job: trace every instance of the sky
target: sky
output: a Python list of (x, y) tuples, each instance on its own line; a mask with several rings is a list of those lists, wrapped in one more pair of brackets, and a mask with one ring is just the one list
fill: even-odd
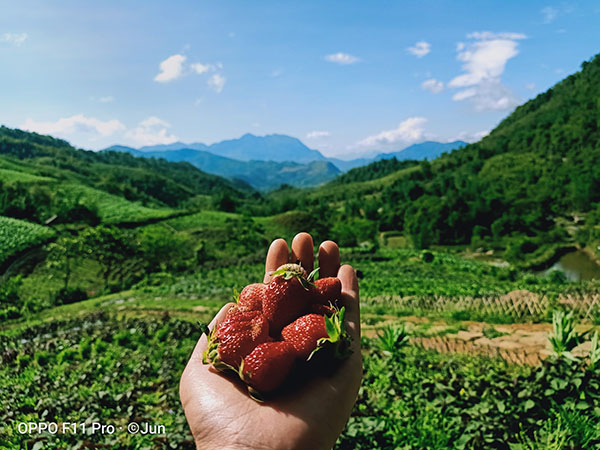
[(495, 1), (358, 1), (348, 0), (256, 1), (104, 1), (100, 2), (0, 0), (0, 124), (64, 138), (77, 147), (95, 150), (118, 144), (136, 147), (181, 141), (211, 143), (248, 134), (263, 135), (276, 133), (293, 136), (326, 155), (347, 158), (400, 149), (425, 140), (448, 142), (459, 139), (471, 142), (482, 138), (515, 108), (580, 68), (581, 63), (600, 52), (600, 6), (597, 2)]

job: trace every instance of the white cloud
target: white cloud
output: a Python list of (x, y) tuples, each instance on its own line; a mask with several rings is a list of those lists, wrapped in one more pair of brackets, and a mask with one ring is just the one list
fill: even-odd
[(474, 88), (470, 88), (458, 92), (453, 95), (452, 99), (456, 101), (461, 101), (466, 99), (471, 98), (477, 95), (477, 90)]
[(193, 73), (200, 75), (207, 75), (213, 73), (207, 80), (208, 86), (218, 93), (222, 91), (226, 82), (226, 78), (221, 74), (216, 72), (223, 68), (223, 64), (219, 62), (215, 64), (204, 64), (199, 62), (186, 64), (187, 57), (180, 54), (175, 54), (160, 63), (160, 73), (153, 79), (158, 82), (169, 82)]
[(0, 42), (4, 42), (12, 44), (16, 46), (19, 46), (23, 44), (26, 39), (27, 39), (28, 35), (27, 33), (5, 33), (1, 35), (0, 36)]
[(518, 40), (527, 38), (521, 33), (506, 33), (476, 32), (468, 35), (469, 43), (461, 43), (457, 46), (458, 60), (463, 62), (462, 69), (464, 73), (453, 78), (447, 85), (452, 88), (461, 88), (453, 95), (453, 100), (458, 101), (469, 100), (477, 111), (496, 110), (505, 110), (518, 105), (518, 100), (510, 90), (501, 83), (501, 77), (505, 70), (507, 61), (517, 55)]
[(154, 81), (161, 82), (169, 82), (181, 77), (183, 75), (184, 63), (186, 60), (186, 56), (180, 54), (176, 54), (169, 57), (165, 60), (160, 63), (160, 72), (155, 76)]
[(214, 64), (210, 64), (194, 63), (190, 65), (191, 70), (198, 74), (203, 74), (213, 72), (217, 70), (218, 69), (222, 68), (222, 64), (220, 63)]
[(521, 33), (505, 32), (495, 33), (486, 31), (484, 32), (474, 32), (467, 35), (467, 39), (487, 40), (496, 39), (502, 39), (515, 40), (524, 39), (528, 37)]
[(207, 83), (215, 92), (220, 93), (221, 93), (223, 89), (226, 82), (226, 78), (220, 74), (214, 74), (208, 79)]
[(325, 59), (330, 62), (339, 64), (344, 65), (348, 65), (356, 63), (361, 60), (357, 57), (346, 53), (338, 52), (338, 53), (326, 55)]
[(329, 131), (320, 131), (316, 130), (308, 133), (307, 132), (306, 138), (309, 139), (315, 139), (327, 137), (331, 136)]
[(425, 132), (424, 126), (427, 121), (427, 119), (423, 117), (410, 117), (399, 124), (397, 128), (390, 130), (383, 131), (379, 134), (370, 136), (358, 142), (357, 146), (362, 147), (379, 147), (389, 145), (413, 143), (431, 136)]
[(553, 22), (556, 18), (558, 15), (558, 10), (555, 8), (550, 6), (546, 6), (548, 7), (545, 7), (540, 11), (542, 15), (544, 25), (545, 24), (549, 24)]
[(536, 84), (534, 83), (527, 83), (525, 86), (526, 89), (531, 90), (535, 90), (536, 88)]
[(484, 130), (476, 132), (470, 132), (464, 131), (460, 132), (457, 136), (453, 138), (448, 140), (448, 142), (452, 142), (457, 140), (461, 140), (469, 143), (476, 142), (480, 140), (489, 134), (489, 130)]
[(435, 79), (428, 79), (421, 84), (421, 87), (425, 90), (427, 90), (433, 93), (439, 93), (443, 91), (444, 87), (444, 83)]
[(431, 45), (425, 41), (419, 41), (412, 47), (408, 47), (407, 50), (410, 53), (418, 57), (419, 58), (421, 58), (431, 52)]
[(125, 133), (125, 136), (136, 144), (142, 146), (164, 144), (169, 144), (177, 141), (178, 139), (175, 135), (169, 134), (168, 129), (171, 125), (169, 123), (155, 116), (151, 116), (140, 122), (136, 128), (129, 130)]
[(101, 97), (97, 100), (101, 103), (110, 103), (114, 101), (115, 100), (113, 96), (103, 96), (105, 97)]
[(95, 118), (88, 117), (82, 114), (78, 114), (65, 118), (61, 118), (55, 122), (37, 122), (32, 119), (27, 119), (20, 128), (42, 134), (47, 134), (65, 137), (77, 133), (84, 133), (103, 136), (110, 136), (116, 132), (124, 130), (125, 126), (119, 121), (115, 119), (106, 121), (102, 121)]

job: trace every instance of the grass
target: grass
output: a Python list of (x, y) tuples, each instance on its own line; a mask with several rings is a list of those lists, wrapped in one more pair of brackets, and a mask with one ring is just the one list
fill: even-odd
[(144, 206), (137, 203), (128, 201), (120, 197), (89, 187), (80, 184), (72, 183), (67, 183), (63, 186), (70, 196), (77, 198), (83, 203), (87, 205), (94, 205), (98, 208), (98, 213), (103, 223), (108, 224), (115, 224), (125, 222), (141, 222), (152, 219), (166, 218), (176, 213), (174, 209), (165, 208), (157, 209)]
[(10, 184), (17, 182), (22, 183), (35, 183), (50, 182), (57, 181), (51, 178), (35, 175), (28, 173), (20, 171), (5, 169), (0, 168), (0, 181), (5, 183)]

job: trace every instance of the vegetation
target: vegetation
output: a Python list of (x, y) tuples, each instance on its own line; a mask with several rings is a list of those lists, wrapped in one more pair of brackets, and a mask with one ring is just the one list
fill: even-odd
[(419, 165), (419, 161), (407, 160), (400, 161), (395, 157), (376, 161), (364, 166), (352, 169), (341, 175), (331, 182), (332, 185), (339, 184), (347, 184), (355, 182), (359, 182), (377, 179), (406, 168)]
[(28, 222), (0, 216), (0, 264), (12, 256), (28, 248), (42, 243), (52, 238), (56, 234), (51, 228), (45, 227)]
[[(599, 114), (600, 59), (600, 54), (584, 64), (580, 72), (570, 76), (546, 92), (519, 107), (486, 137), (479, 142), (458, 149), (431, 162), (409, 163), (380, 162), (352, 171), (324, 187), (307, 191), (289, 190), (270, 193), (270, 214), (293, 208), (323, 210), (321, 225), (329, 229), (333, 224), (354, 219), (366, 219), (375, 223), (379, 231), (393, 230), (404, 234), (416, 248), (425, 248), (435, 245), (462, 245), (504, 251), (506, 258), (513, 263), (525, 266), (539, 266), (556, 255), (556, 249), (576, 242), (569, 227), (575, 217), (588, 214), (590, 228), (580, 233), (580, 241), (599, 239), (597, 210), (600, 200), (600, 170), (594, 160), (600, 141)], [(407, 166), (386, 175), (397, 164)]]
[(440, 355), (408, 346), (399, 346), (390, 352), (387, 335), (379, 338), (385, 350), (380, 351), (372, 340), (365, 341), (370, 348), (364, 360), (365, 375), (357, 404), (346, 430), (338, 442), (338, 449), (423, 448), (450, 448), (454, 449), (475, 448), (532, 448), (525, 446), (543, 442), (556, 446), (534, 448), (592, 448), (600, 444), (600, 411), (597, 406), (600, 399), (600, 372), (591, 369), (581, 362), (563, 358), (551, 358), (539, 367), (530, 369), (483, 358)]

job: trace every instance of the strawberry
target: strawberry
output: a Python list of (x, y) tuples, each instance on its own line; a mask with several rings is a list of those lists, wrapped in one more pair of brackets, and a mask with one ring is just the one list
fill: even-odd
[(314, 282), (314, 287), (312, 287), (312, 299), (313, 303), (317, 303), (327, 305), (331, 303), (335, 304), (337, 300), (341, 297), (341, 281), (336, 277), (328, 277), (319, 279)]
[(294, 264), (285, 264), (272, 274), (274, 277), (266, 288), (263, 303), (263, 313), (265, 317), (269, 322), (270, 332), (272, 336), (277, 336), (283, 327), (291, 322), (306, 312), (310, 303), (309, 283), (305, 277), (306, 272), (300, 265)]
[(245, 356), (254, 350), (255, 347), (267, 341), (269, 334), (268, 322), (259, 311), (246, 311), (240, 308), (234, 307), (229, 310), (225, 319), (218, 327), (215, 333), (211, 333), (208, 347), (203, 356), (203, 361), (212, 363), (215, 368), (219, 370), (224, 370), (228, 368), (232, 368), (237, 369)]
[(322, 316), (330, 316), (334, 314), (335, 313), (335, 309), (333, 307), (317, 303), (315, 303), (310, 306), (310, 312), (321, 315)]
[(290, 343), (280, 341), (276, 342), (269, 342), (258, 345), (250, 354), (245, 357), (239, 371), (240, 378), (249, 385), (252, 389), (261, 393), (271, 392), (279, 387), (287, 377), (291, 370), (295, 360), (295, 353), (294, 348)]
[(281, 333), (283, 340), (292, 344), (298, 357), (304, 360), (308, 358), (312, 351), (316, 349), (319, 339), (324, 339), (329, 337), (325, 325), (325, 317), (321, 315), (312, 313), (301, 317), (290, 324), (284, 327)]
[(237, 303), (239, 308), (244, 309), (250, 311), (262, 311), (262, 303), (264, 296), (266, 285), (262, 283), (253, 283), (243, 288), (239, 295), (238, 301)]
[(309, 360), (316, 351), (326, 346), (333, 346), (335, 358), (343, 358), (348, 348), (349, 338), (344, 329), (343, 324), (345, 309), (344, 307), (330, 317), (314, 314), (308, 314), (299, 318), (284, 328), (281, 333), (283, 340), (293, 345), (297, 356), (304, 360)]

